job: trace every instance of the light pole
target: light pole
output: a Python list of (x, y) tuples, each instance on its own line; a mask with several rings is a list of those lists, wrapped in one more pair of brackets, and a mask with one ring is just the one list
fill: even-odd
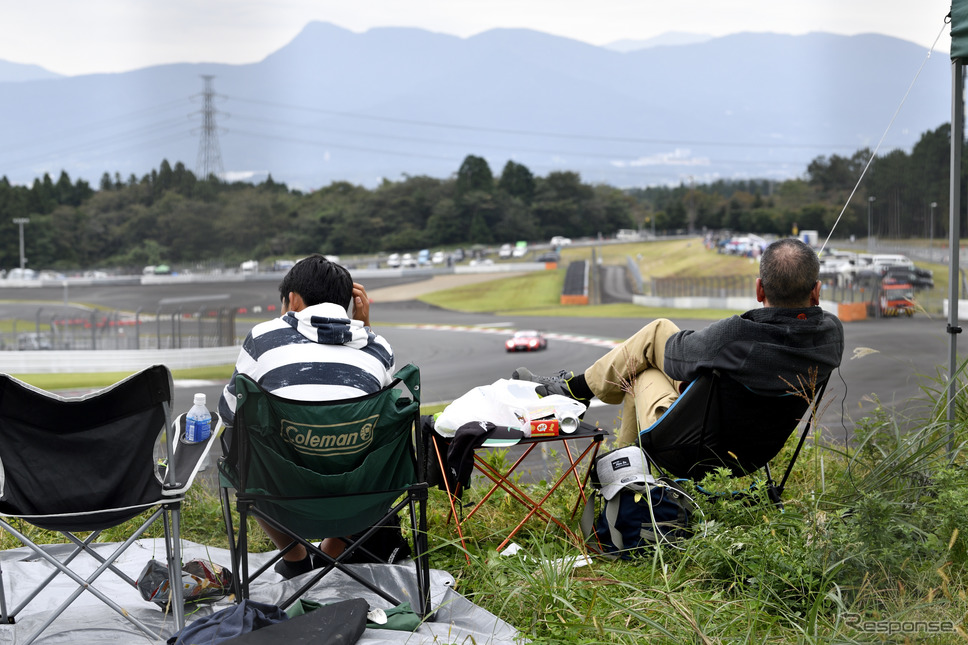
[(930, 241), (929, 248), (933, 249), (934, 225), (934, 211), (937, 206), (937, 202), (930, 202), (930, 223), (929, 227), (930, 233)]
[(873, 203), (877, 198), (874, 196), (869, 196), (868, 199), (868, 230), (867, 235), (868, 249), (868, 253), (873, 253), (872, 225), (872, 207)]
[(24, 279), (25, 266), (26, 262), (24, 246), (24, 225), (29, 223), (31, 219), (24, 217), (12, 218), (12, 222), (19, 225), (20, 262), (20, 278)]

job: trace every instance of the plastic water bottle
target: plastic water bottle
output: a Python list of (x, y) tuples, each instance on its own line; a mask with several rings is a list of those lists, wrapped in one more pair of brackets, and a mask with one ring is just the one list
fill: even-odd
[(186, 415), (185, 437), (185, 441), (189, 443), (194, 443), (206, 441), (211, 436), (211, 414), (206, 405), (206, 394), (197, 392), (194, 396), (193, 405)]

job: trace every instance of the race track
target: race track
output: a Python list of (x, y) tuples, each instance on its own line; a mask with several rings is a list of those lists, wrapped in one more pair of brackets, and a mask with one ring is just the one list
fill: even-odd
[[(650, 319), (621, 319), (546, 317), (501, 317), (488, 314), (470, 314), (441, 310), (413, 300), (389, 301), (377, 299), (370, 314), (375, 329), (391, 340), (399, 366), (411, 361), (421, 367), (424, 402), (448, 401), (477, 386), (508, 377), (514, 368), (523, 364), (538, 373), (554, 373), (561, 369), (581, 370), (607, 351), (610, 341), (621, 341)], [(874, 320), (846, 324), (846, 352), (840, 371), (831, 379), (823, 419), (826, 433), (835, 438), (848, 437), (855, 421), (871, 411), (874, 398), (915, 415), (930, 415), (922, 402), (920, 386), (946, 368), (949, 342), (945, 322), (918, 315), (913, 318)], [(163, 286), (86, 286), (69, 288), (70, 301), (129, 310), (155, 311), (162, 303), (203, 302), (252, 307), (253, 303), (278, 303), (277, 278), (241, 283), (204, 283)], [(17, 317), (31, 321), (37, 308), (50, 308), (64, 303), (63, 288), (15, 289), (0, 287), (0, 318)], [(537, 328), (551, 335), (548, 349), (542, 352), (509, 354), (503, 350), (504, 334), (520, 328)], [(188, 409), (193, 391), (206, 391), (210, 402), (217, 400), (220, 388), (214, 384), (190, 384), (176, 393), (175, 410)], [(588, 412), (605, 427), (613, 427), (617, 406), (608, 406)], [(371, 293), (382, 288), (403, 288), (399, 279), (369, 279), (366, 286)], [(709, 323), (684, 318), (674, 320), (682, 328), (701, 328)]]

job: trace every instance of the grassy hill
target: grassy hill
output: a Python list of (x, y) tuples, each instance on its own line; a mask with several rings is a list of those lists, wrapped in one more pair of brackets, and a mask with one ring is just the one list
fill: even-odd
[[(457, 591), (519, 629), (523, 637), (537, 644), (742, 643), (841, 643), (906, 642), (963, 643), (968, 637), (964, 624), (968, 609), (968, 474), (964, 449), (968, 435), (968, 397), (960, 373), (954, 424), (934, 418), (901, 420), (880, 406), (858, 422), (851, 445), (829, 444), (816, 432), (798, 459), (780, 509), (767, 498), (757, 476), (733, 480), (722, 472), (705, 478), (701, 493), (693, 481), (684, 484), (698, 501), (693, 538), (648, 549), (629, 560), (594, 559), (590, 565), (572, 569), (559, 563), (587, 552), (554, 526), (532, 521), (514, 540), (523, 547), (522, 555), (504, 556), (494, 549), (520, 518), (519, 509), (505, 493), (497, 493), (464, 528), (468, 546), (461, 550), (443, 491), (431, 490), (429, 526), (432, 566), (453, 573)], [(555, 303), (561, 269), (435, 293), (425, 299), (449, 307), (543, 307), (548, 316), (621, 311), (619, 306), (567, 308)], [(750, 267), (748, 260), (720, 256), (684, 242), (609, 246), (600, 251), (605, 262), (623, 262), (632, 254), (642, 266), (658, 266), (658, 258), (682, 271), (724, 271)], [(198, 543), (226, 546), (217, 498), (197, 486), (184, 510), (183, 536)], [(574, 488), (560, 488), (547, 502), (559, 517), (570, 518), (576, 502)], [(935, 404), (922, 409), (943, 409), (943, 383), (927, 383), (926, 392)], [(476, 482), (465, 492), (464, 503), (478, 502), (485, 491)], [(777, 470), (789, 460), (795, 444), (791, 440), (774, 462)], [(533, 496), (547, 493), (547, 482), (523, 485)], [(499, 450), (487, 452), (489, 462), (504, 464), (508, 453)], [(566, 257), (578, 258), (589, 249), (566, 249)], [(0, 548), (19, 546), (12, 538), (3, 537)], [(263, 535), (252, 525), (253, 539)], [(117, 539), (110, 531), (103, 540)]]

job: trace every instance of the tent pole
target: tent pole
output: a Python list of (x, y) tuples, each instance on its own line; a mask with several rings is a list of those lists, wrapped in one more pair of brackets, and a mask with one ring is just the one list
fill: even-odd
[(956, 376), (958, 372), (957, 353), (957, 334), (963, 330), (958, 325), (958, 309), (960, 294), (960, 226), (961, 164), (964, 141), (964, 73), (963, 62), (956, 58), (953, 62), (952, 93), (952, 106), (950, 167), (949, 258), (949, 301), (947, 331), (949, 335), (949, 362), (947, 392), (947, 409), (946, 413), (949, 435), (948, 451), (951, 456), (954, 452), (954, 436)]

